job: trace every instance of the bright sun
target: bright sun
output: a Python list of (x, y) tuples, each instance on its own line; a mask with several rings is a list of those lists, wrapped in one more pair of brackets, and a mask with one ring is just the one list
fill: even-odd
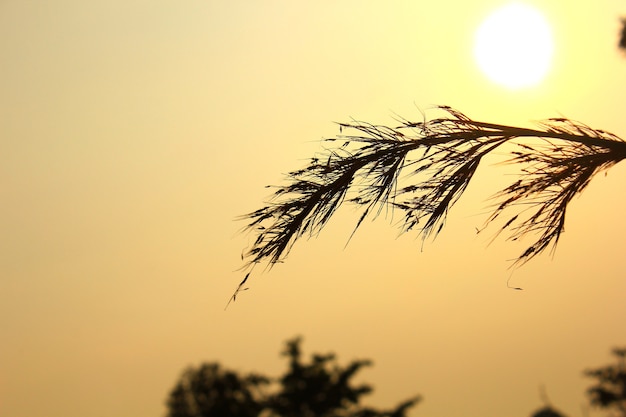
[(552, 34), (548, 23), (542, 14), (536, 9), (528, 5), (515, 2), (506, 5), (496, 10), (484, 20), (476, 32), (474, 48), (474, 55), (479, 67), (486, 76), (494, 82), (510, 89), (520, 89), (538, 84), (546, 75), (550, 67), (553, 50)]

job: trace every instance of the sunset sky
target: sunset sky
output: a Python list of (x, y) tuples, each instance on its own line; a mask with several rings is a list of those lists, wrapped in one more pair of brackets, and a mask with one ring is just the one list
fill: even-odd
[(546, 78), (534, 87), (512, 91), (495, 84), (480, 72), (472, 54), (477, 26), (505, 0), (456, 1), (294, 1), (0, 0), (0, 415), (10, 417), (163, 417), (166, 397), (185, 367), (215, 360), (232, 369), (278, 375), (287, 366), (278, 355), (285, 340), (301, 334), (305, 353), (333, 351), (343, 363), (362, 357), (375, 362), (359, 376), (376, 388), (366, 402), (384, 408), (419, 393), (424, 399), (410, 416), (528, 416), (542, 405), (541, 386), (553, 405), (570, 416), (600, 416), (597, 410), (586, 410), (584, 369), (611, 363), (610, 348), (626, 344), (626, 279), (623, 262), (626, 239), (626, 163), (598, 176), (569, 209), (565, 231), (554, 256), (543, 255), (513, 273), (510, 284), (524, 290), (507, 289), (510, 261), (522, 247), (474, 233), (487, 217), (488, 200), (502, 180), (500, 168), (486, 163), (451, 214), (442, 235), (423, 246), (414, 234), (399, 237), (394, 218), (367, 222), (345, 246), (359, 215), (350, 208), (340, 211), (318, 238), (297, 243), (286, 262), (250, 278), (249, 289), (224, 311), (224, 307), (243, 276), (241, 254), (255, 236), (241, 234), (240, 215), (260, 208), (271, 191), (264, 186), (282, 183), (285, 173), (301, 167), (322, 148), (321, 139), (339, 134), (337, 122), (355, 119), (394, 125), (396, 115), (418, 120), (437, 104), (453, 106), (477, 120), (528, 126), (543, 118), (565, 116), (625, 137), (626, 56), (617, 49), (619, 17), (626, 14), (625, 1), (527, 1), (542, 12), (552, 28), (555, 55)]

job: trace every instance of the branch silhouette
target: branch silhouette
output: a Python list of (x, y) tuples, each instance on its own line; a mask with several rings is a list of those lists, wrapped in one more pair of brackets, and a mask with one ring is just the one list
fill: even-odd
[[(355, 232), (367, 216), (375, 217), (388, 210), (402, 211), (401, 232), (416, 230), (423, 240), (437, 236), (444, 226), (448, 212), (467, 188), (483, 158), (506, 144), (514, 145), (505, 164), (521, 165), (519, 179), (493, 195), (493, 211), (486, 221), (485, 227), (498, 219), (505, 221), (496, 233), (509, 232), (509, 239), (516, 240), (530, 234), (537, 237), (518, 257), (512, 265), (521, 265), (550, 248), (554, 249), (564, 228), (566, 209), (573, 197), (584, 190), (594, 175), (626, 158), (626, 142), (615, 135), (566, 118), (552, 118), (539, 123), (535, 129), (501, 125), (472, 120), (464, 114), (447, 106), (439, 106), (442, 117), (417, 122), (401, 119), (398, 127), (382, 126), (361, 122), (339, 123), (340, 135), (324, 141), (336, 145), (311, 159), (307, 167), (288, 173), (286, 185), (278, 187), (266, 206), (240, 217), (249, 222), (244, 229), (257, 235), (254, 244), (243, 253), (247, 273), (256, 265), (263, 262), (268, 268), (284, 260), (295, 242), (300, 238), (316, 236), (342, 204), (353, 204), (361, 208), (361, 214), (356, 223)], [(246, 276), (232, 298), (242, 289)], [(514, 215), (508, 214), (511, 208), (516, 209)]]

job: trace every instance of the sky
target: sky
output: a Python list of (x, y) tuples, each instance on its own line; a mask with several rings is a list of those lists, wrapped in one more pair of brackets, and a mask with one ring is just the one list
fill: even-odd
[[(241, 233), (240, 215), (260, 208), (270, 192), (265, 185), (281, 184), (287, 174), (323, 148), (319, 140), (339, 134), (336, 122), (354, 119), (394, 125), (396, 115), (416, 119), (437, 104), (452, 106), (479, 120), (528, 126), (539, 119), (564, 116), (625, 136), (626, 57), (616, 49), (620, 15), (626, 13), (623, 1), (530, 1), (546, 15), (554, 34), (554, 63), (545, 80), (535, 87), (511, 92), (482, 76), (472, 56), (472, 38), (481, 21), (505, 1), (247, 1), (30, 1), (0, 0), (0, 415), (16, 417), (164, 416), (166, 398), (185, 367), (215, 360), (234, 370), (278, 375), (286, 365), (279, 355), (285, 340), (301, 334), (305, 353), (335, 352), (342, 363), (362, 357), (375, 363), (360, 376), (376, 388), (366, 403), (386, 408), (418, 393), (424, 398), (410, 416), (527, 416), (543, 405), (542, 388), (553, 405), (570, 416), (602, 415), (586, 406), (584, 369), (611, 363), (610, 348), (626, 344), (623, 263), (626, 165), (618, 165), (594, 179), (586, 191), (570, 205), (565, 231), (554, 256), (543, 255), (511, 274), (509, 261), (521, 248), (501, 239), (491, 244), (474, 230), (487, 218), (488, 199), (503, 176), (497, 165), (483, 165), (436, 241), (423, 244), (413, 235), (399, 236), (391, 218), (366, 223), (345, 246), (359, 215), (350, 209), (339, 212), (318, 238), (296, 243), (286, 262), (250, 278), (250, 289), (223, 310), (242, 276), (241, 253), (255, 237)], [(508, 278), (524, 291), (507, 289)]]

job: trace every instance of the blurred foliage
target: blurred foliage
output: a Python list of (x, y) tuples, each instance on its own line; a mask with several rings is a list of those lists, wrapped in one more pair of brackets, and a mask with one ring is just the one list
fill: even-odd
[(557, 411), (551, 406), (545, 406), (532, 414), (531, 417), (565, 417), (565, 416)]
[[(373, 392), (372, 386), (365, 384), (355, 384), (353, 380), (361, 369), (372, 364), (370, 360), (354, 360), (344, 366), (337, 363), (335, 353), (312, 354), (308, 361), (302, 360), (301, 337), (286, 341), (282, 355), (288, 360), (288, 368), (281, 377), (270, 377), (254, 373), (244, 374), (222, 368), (218, 363), (206, 363), (186, 369), (168, 396), (167, 404), (168, 410), (167, 417), (204, 417), (221, 416), (244, 417), (406, 417), (408, 411), (422, 399), (418, 396), (405, 400), (392, 409), (384, 410), (362, 405), (362, 398)], [(591, 405), (604, 409), (616, 417), (626, 417), (626, 347), (613, 348), (612, 354), (617, 358), (616, 363), (584, 371), (584, 375), (596, 381), (587, 391)], [(543, 395), (545, 405), (532, 413), (530, 417), (567, 417), (550, 404), (544, 392)]]
[(369, 360), (354, 360), (345, 367), (338, 364), (334, 354), (313, 354), (308, 362), (302, 360), (301, 339), (296, 338), (286, 342), (286, 346), (282, 354), (288, 359), (289, 365), (284, 375), (274, 378), (256, 374), (243, 375), (229, 370), (222, 369), (218, 363), (203, 364), (196, 368), (190, 368), (185, 371), (171, 392), (167, 401), (168, 417), (209, 417), (213, 416), (254, 417), (405, 417), (408, 410), (421, 400), (418, 396), (405, 400), (391, 410), (382, 410), (361, 405), (362, 398), (374, 390), (368, 384), (354, 385), (353, 379), (361, 368), (372, 365)]
[(595, 379), (595, 384), (590, 387), (587, 391), (591, 404), (600, 408), (612, 411), (614, 416), (626, 417), (626, 347), (612, 349), (612, 353), (616, 358), (616, 363), (614, 364), (584, 371), (585, 376)]
[[(612, 354), (617, 358), (616, 363), (592, 369), (585, 370), (584, 375), (595, 380), (595, 383), (587, 389), (587, 394), (591, 405), (608, 411), (612, 417), (626, 417), (626, 347), (613, 348)], [(565, 415), (559, 412), (549, 404), (546, 396), (544, 399), (547, 405), (533, 413), (530, 417), (565, 417)]]
[(180, 380), (171, 392), (168, 402), (168, 417), (208, 416), (231, 416), (236, 417), (257, 416), (263, 408), (257, 399), (261, 393), (261, 388), (270, 383), (267, 377), (252, 374), (243, 376), (231, 371), (222, 369), (218, 363), (203, 364), (197, 368), (189, 368), (183, 374)]

